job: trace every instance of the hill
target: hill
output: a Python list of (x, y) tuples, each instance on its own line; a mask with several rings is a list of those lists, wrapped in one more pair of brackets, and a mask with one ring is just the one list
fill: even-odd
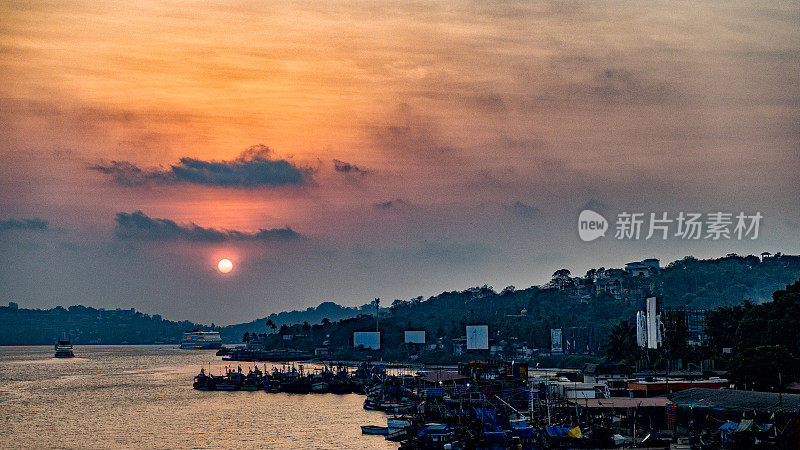
[(130, 309), (105, 310), (77, 305), (66, 308), (60, 306), (47, 310), (19, 308), (14, 302), (5, 307), (0, 307), (0, 345), (52, 345), (58, 338), (69, 336), (75, 344), (178, 344), (184, 331), (193, 329), (209, 327), (187, 321), (176, 322), (162, 319), (159, 315), (149, 315)]
[[(364, 305), (360, 307), (344, 307), (332, 302), (324, 302), (316, 307), (310, 307), (305, 310), (297, 310), (273, 314), (250, 322), (226, 326), (220, 329), (223, 341), (229, 343), (239, 343), (245, 332), (252, 333), (256, 332), (260, 333), (269, 332), (282, 326), (300, 323), (319, 324), (324, 319), (335, 321), (354, 317), (368, 309), (373, 307), (369, 305)], [(268, 323), (274, 324), (275, 328), (270, 327)]]

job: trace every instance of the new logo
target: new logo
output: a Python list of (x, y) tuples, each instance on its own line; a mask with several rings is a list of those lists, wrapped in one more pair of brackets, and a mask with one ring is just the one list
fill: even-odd
[(580, 239), (586, 242), (592, 241), (602, 236), (604, 236), (608, 228), (608, 222), (603, 216), (596, 212), (588, 209), (581, 212), (578, 219), (578, 231)]

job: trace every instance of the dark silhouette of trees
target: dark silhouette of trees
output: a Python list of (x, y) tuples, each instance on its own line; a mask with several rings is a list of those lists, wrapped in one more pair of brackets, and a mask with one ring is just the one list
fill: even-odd
[(612, 362), (633, 363), (638, 359), (641, 353), (636, 341), (636, 325), (630, 321), (624, 320), (613, 326), (609, 334), (605, 349), (605, 354), (607, 361)]

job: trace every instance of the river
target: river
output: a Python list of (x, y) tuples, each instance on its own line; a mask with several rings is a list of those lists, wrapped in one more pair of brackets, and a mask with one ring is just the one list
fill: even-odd
[(397, 448), (397, 444), (386, 441), (380, 436), (361, 435), (360, 425), (386, 425), (386, 414), (362, 410), (364, 396), (356, 395), (267, 393), (263, 392), (206, 392), (193, 390), (191, 384), (199, 369), (211, 363), (212, 373), (221, 374), (225, 364), (210, 350), (181, 350), (172, 346), (76, 346), (76, 358), (53, 359), (53, 346), (17, 347), (0, 347), (0, 446), (34, 448), (273, 448)]

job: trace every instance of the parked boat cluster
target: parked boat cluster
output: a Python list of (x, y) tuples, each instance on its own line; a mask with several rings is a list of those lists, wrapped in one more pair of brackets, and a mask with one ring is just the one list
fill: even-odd
[[(246, 369), (227, 367), (224, 375), (211, 375), (203, 370), (195, 377), (194, 388), (201, 390), (264, 390), (268, 392), (308, 393), (358, 393), (366, 396), (363, 408), (388, 413), (386, 426), (363, 425), (362, 434), (383, 435), (387, 439), (400, 442), (400, 449), (499, 449), (668, 447), (672, 444), (683, 445), (691, 434), (691, 425), (703, 422), (706, 428), (720, 427), (700, 436), (704, 448), (718, 448), (730, 442), (778, 442), (790, 433), (787, 423), (795, 423), (800, 406), (800, 395), (774, 394), (770, 399), (747, 392), (721, 390), (715, 380), (669, 380), (669, 396), (658, 395), (659, 380), (627, 380), (627, 391), (616, 387), (627, 375), (616, 373), (614, 367), (585, 367), (582, 381), (577, 372), (537, 370), (529, 372), (526, 363), (473, 361), (459, 366), (457, 370), (420, 370), (364, 364), (358, 366), (330, 365), (308, 370), (303, 365), (285, 364), (269, 371), (255, 367)], [(600, 377), (602, 373), (610, 377), (605, 384), (588, 381)], [(754, 415), (738, 422), (733, 419), (743, 415)], [(737, 423), (736, 429), (725, 420)], [(676, 391), (686, 392), (683, 399)]]
[(300, 394), (317, 393), (332, 393), (337, 394), (364, 393), (366, 388), (374, 383), (373, 378), (379, 376), (378, 372), (373, 373), (373, 368), (369, 366), (363, 366), (353, 370), (344, 365), (330, 366), (325, 365), (322, 369), (311, 371), (305, 370), (304, 365), (293, 365), (276, 366), (268, 372), (265, 365), (263, 371), (256, 366), (248, 368), (246, 372), (239, 366), (235, 368), (227, 366), (223, 375), (214, 375), (204, 369), (195, 377), (193, 385), (194, 389), (206, 391), (233, 391), (240, 390), (251, 391), (262, 390), (275, 393), (280, 392)]

